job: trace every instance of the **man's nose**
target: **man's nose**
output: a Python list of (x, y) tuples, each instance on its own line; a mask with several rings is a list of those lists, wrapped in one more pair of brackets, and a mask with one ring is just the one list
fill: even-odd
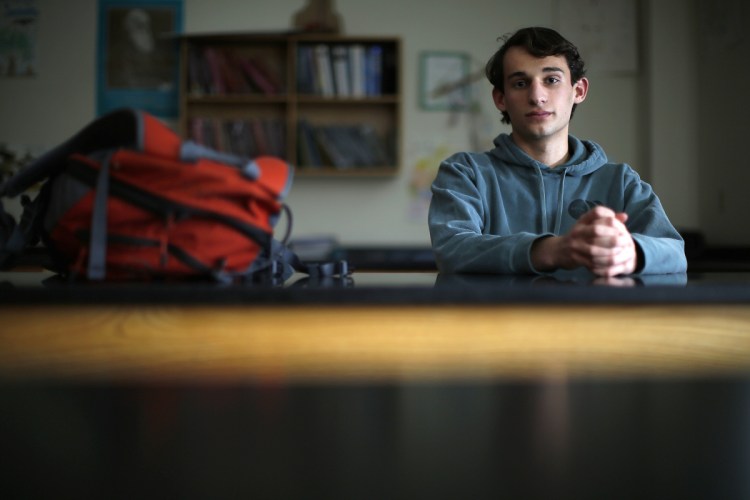
[(547, 102), (547, 95), (546, 90), (543, 85), (539, 82), (532, 82), (530, 85), (529, 98), (531, 103), (535, 105), (539, 105), (543, 104)]

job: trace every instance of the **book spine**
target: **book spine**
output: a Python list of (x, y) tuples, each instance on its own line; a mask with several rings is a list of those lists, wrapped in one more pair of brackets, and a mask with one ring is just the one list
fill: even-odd
[(311, 124), (307, 120), (303, 119), (298, 122), (298, 148), (300, 156), (301, 166), (314, 168), (318, 168), (322, 166), (321, 154), (315, 138), (315, 132)]
[(339, 144), (337, 144), (336, 133), (333, 126), (321, 126), (316, 129), (316, 138), (321, 150), (325, 155), (332, 165), (339, 169), (343, 169), (351, 166), (351, 158), (341, 149)]
[(313, 47), (307, 45), (303, 45), (298, 48), (297, 71), (297, 92), (304, 94), (314, 94), (318, 93), (317, 86), (317, 77), (315, 73), (315, 59)]
[(191, 47), (189, 51), (188, 61), (189, 67), (188, 75), (189, 79), (188, 88), (189, 93), (195, 95), (202, 95), (206, 93), (207, 89), (204, 83), (202, 76), (204, 60), (200, 55), (198, 50), (194, 47)]
[(349, 47), (349, 51), (351, 89), (352, 97), (361, 98), (366, 96), (365, 77), (365, 49), (363, 45), (359, 44), (354, 44)]
[(366, 61), (366, 92), (368, 96), (380, 96), (382, 92), (382, 72), (383, 50), (380, 45), (372, 45), (367, 48)]
[(238, 58), (238, 63), (249, 81), (265, 95), (273, 95), (278, 93), (279, 89), (269, 77), (251, 58)]
[(248, 83), (237, 64), (237, 58), (233, 52), (221, 50), (216, 50), (216, 56), (224, 84), (225, 92), (232, 94), (239, 94), (251, 92), (251, 88)]
[(329, 45), (323, 44), (319, 44), (315, 46), (316, 64), (316, 73), (319, 85), (320, 94), (325, 97), (335, 97), (335, 88), (334, 84), (331, 58)]
[(223, 79), (221, 66), (217, 52), (213, 47), (204, 47), (204, 56), (207, 62), (207, 64), (210, 70), (211, 77), (210, 94), (217, 94), (221, 95), (226, 93), (226, 88)]
[(343, 45), (338, 45), (331, 48), (332, 56), (336, 95), (340, 97), (351, 97), (351, 92), (350, 75), (348, 53), (348, 48)]

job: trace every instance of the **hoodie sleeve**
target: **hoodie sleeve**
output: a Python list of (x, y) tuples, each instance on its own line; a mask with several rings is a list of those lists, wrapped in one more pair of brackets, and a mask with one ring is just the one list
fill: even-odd
[(525, 274), (538, 273), (531, 264), (530, 251), (532, 243), (542, 235), (524, 232), (505, 236), (485, 234), (486, 198), (482, 192), (482, 181), (471, 166), (471, 159), (456, 155), (442, 162), (432, 188), (432, 198), (429, 210), (428, 221), (433, 250), (439, 270), (445, 273), (480, 273)]
[(687, 269), (687, 261), (684, 249), (684, 242), (679, 233), (670, 222), (657, 196), (650, 185), (642, 181), (635, 171), (630, 170), (625, 190), (625, 210), (628, 214), (627, 227), (639, 248), (642, 261), (639, 265), (638, 274), (653, 274), (684, 273)]

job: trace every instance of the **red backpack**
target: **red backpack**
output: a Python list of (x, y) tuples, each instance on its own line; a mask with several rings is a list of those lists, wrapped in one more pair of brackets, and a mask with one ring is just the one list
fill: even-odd
[[(255, 279), (263, 273), (277, 279), (286, 279), (294, 270), (309, 271), (285, 246), (286, 237), (280, 242), (273, 238), (274, 227), (285, 205), (281, 202), (291, 187), (294, 170), (284, 160), (269, 156), (247, 159), (221, 153), (181, 139), (158, 119), (142, 111), (121, 109), (95, 120), (66, 142), (46, 154), (8, 181), (0, 190), (1, 195), (16, 196), (40, 181), (46, 181), (34, 200), (25, 199), (23, 220), (10, 234), (3, 253), (7, 257), (40, 238), (52, 255), (55, 270), (68, 276), (83, 276), (92, 280), (210, 277), (224, 281)], [(345, 265), (331, 272), (349, 274)]]

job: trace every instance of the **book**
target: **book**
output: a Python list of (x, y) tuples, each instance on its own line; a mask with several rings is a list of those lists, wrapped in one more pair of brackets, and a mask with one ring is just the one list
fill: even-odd
[(275, 119), (262, 119), (263, 126), (268, 143), (269, 154), (279, 157), (285, 157), (286, 155), (285, 149), (286, 145), (284, 130), (284, 125), (281, 120)]
[(335, 88), (333, 78), (333, 71), (329, 45), (323, 44), (319, 44), (314, 47), (315, 52), (316, 72), (319, 94), (325, 97), (331, 97), (335, 96)]
[(297, 91), (302, 94), (314, 94), (318, 93), (317, 84), (317, 77), (315, 73), (315, 59), (313, 47), (308, 45), (302, 45), (298, 48), (297, 69)]
[(225, 94), (226, 90), (222, 75), (221, 65), (217, 51), (217, 50), (212, 47), (205, 47), (203, 51), (205, 60), (210, 71), (211, 76), (209, 90), (209, 94)]
[(235, 119), (233, 120), (226, 120), (224, 123), (224, 130), (227, 137), (228, 151), (237, 156), (248, 158), (254, 156), (249, 139), (250, 133), (246, 120)]
[(298, 150), (301, 166), (316, 168), (322, 166), (322, 158), (315, 137), (315, 133), (313, 128), (307, 120), (301, 119), (298, 124)]
[(382, 92), (382, 70), (383, 50), (381, 46), (376, 44), (368, 47), (366, 53), (365, 69), (366, 79), (365, 83), (366, 87), (366, 94), (369, 96), (380, 96)]
[(322, 126), (315, 129), (315, 137), (319, 146), (322, 155), (328, 163), (340, 169), (343, 169), (351, 166), (351, 158), (347, 156), (335, 139), (334, 132), (330, 126)]
[(365, 79), (365, 49), (363, 45), (359, 44), (354, 44), (349, 47), (349, 63), (351, 86), (351, 93), (353, 97), (361, 98), (366, 96)]
[(254, 152), (254, 156), (273, 155), (269, 139), (267, 136), (263, 122), (259, 119), (254, 119), (249, 123), (251, 124), (252, 136), (256, 147)]
[(204, 78), (204, 73), (206, 68), (205, 59), (201, 56), (199, 52), (195, 47), (191, 47), (188, 56), (188, 93), (195, 95), (202, 95), (208, 92), (210, 80)]
[(237, 56), (232, 52), (224, 50), (215, 50), (215, 56), (223, 83), (224, 91), (228, 94), (242, 94), (250, 92), (252, 90), (247, 80), (241, 72), (237, 64)]
[(237, 63), (241, 68), (249, 82), (262, 93), (266, 95), (274, 95), (280, 93), (280, 85), (277, 81), (258, 61), (251, 57), (237, 57)]
[(350, 97), (351, 95), (350, 75), (348, 53), (347, 45), (336, 45), (331, 48), (331, 53), (334, 77), (335, 89), (335, 94), (340, 97)]

